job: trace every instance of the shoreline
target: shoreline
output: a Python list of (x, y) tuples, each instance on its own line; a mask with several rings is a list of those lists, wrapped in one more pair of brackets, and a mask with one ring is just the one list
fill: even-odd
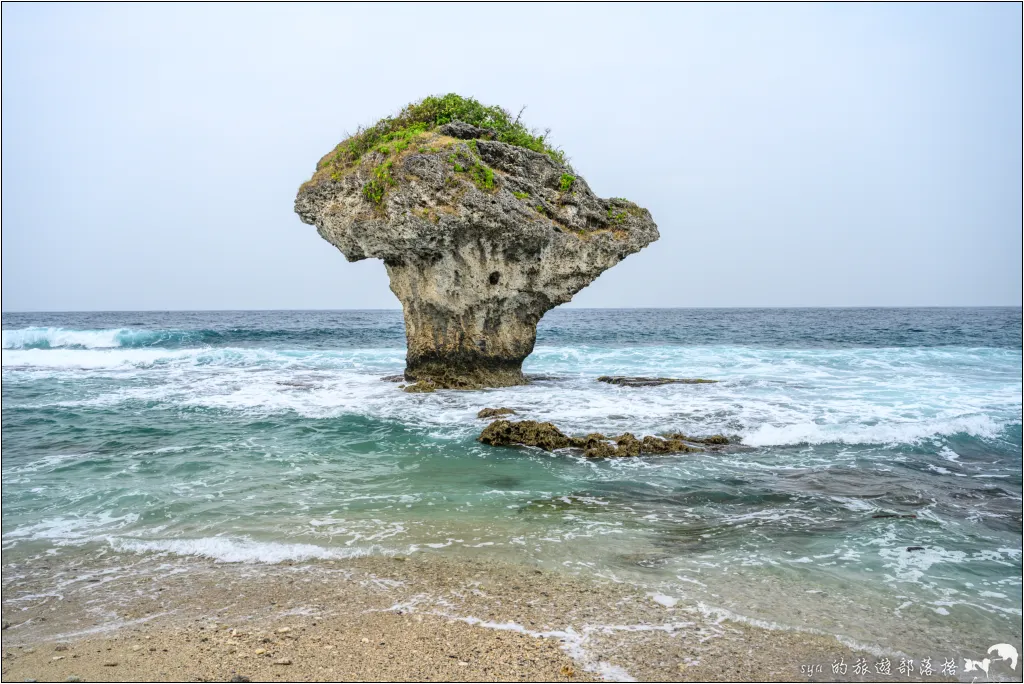
[[(376, 557), (268, 565), (228, 564), (146, 554), (105, 558), (101, 564), (79, 564), (50, 592), (29, 572), (4, 584), (3, 680), (161, 681), (332, 680), (383, 681), (432, 680), (469, 681), (624, 681), (745, 681), (834, 680), (829, 664), (841, 657), (849, 667), (861, 655), (873, 663), (877, 657), (842, 644), (834, 637), (807, 632), (765, 628), (708, 615), (697, 607), (621, 584), (504, 563), (435, 557)], [(800, 667), (821, 666), (822, 673), (804, 674)], [(8, 564), (4, 574), (28, 569)]]

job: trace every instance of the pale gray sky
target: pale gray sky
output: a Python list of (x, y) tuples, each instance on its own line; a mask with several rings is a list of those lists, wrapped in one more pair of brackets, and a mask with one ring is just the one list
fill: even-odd
[(1021, 4), (627, 5), (183, 5), (3, 4), (2, 303), (4, 310), (302, 308), (397, 308), (380, 261), (351, 264), (291, 212), (295, 191), (342, 135), (426, 95), (453, 91), (514, 110), (525, 104), (527, 124), (548, 128), (598, 195), (628, 197), (651, 210), (662, 239), (609, 271), (573, 300), (579, 306), (728, 306), (1019, 305), (1021, 301)]

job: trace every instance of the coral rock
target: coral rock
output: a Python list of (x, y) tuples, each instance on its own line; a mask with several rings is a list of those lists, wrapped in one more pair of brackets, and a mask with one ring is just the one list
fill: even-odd
[[(591, 458), (624, 457), (647, 455), (684, 453), (703, 451), (700, 447), (693, 445), (694, 440), (680, 435), (669, 435), (665, 438), (646, 436), (640, 439), (628, 432), (618, 436), (608, 437), (600, 433), (591, 433), (581, 437), (568, 437), (550, 422), (496, 420), (486, 427), (478, 438), (480, 442), (494, 446), (534, 446), (548, 451), (569, 448), (582, 450), (585, 457)], [(724, 442), (708, 441), (708, 445), (718, 445)]]
[(493, 422), (484, 429), (479, 438), (482, 443), (494, 446), (522, 445), (527, 446), (536, 446), (548, 451), (571, 446), (571, 440), (550, 422), (539, 422), (530, 420), (514, 422), (506, 420), (498, 420)]
[[(550, 154), (493, 139), (494, 131), (453, 120), (443, 125), (424, 124), (389, 134), (400, 142), (383, 144), (356, 155), (342, 145), (322, 159), (313, 178), (300, 188), (294, 206), (300, 218), (352, 261), (375, 258), (384, 260), (392, 290), (403, 305), (407, 340), (406, 380), (431, 382), (430, 388), (471, 388), (526, 384), (520, 365), (534, 348), (537, 323), (546, 311), (569, 300), (607, 269), (660, 237), (648, 211), (624, 199), (599, 199), (577, 173)], [(379, 123), (392, 131), (402, 118)]]
[(501, 407), (499, 408), (486, 408), (482, 409), (478, 412), (477, 417), (482, 419), (514, 414), (517, 412), (511, 408)]

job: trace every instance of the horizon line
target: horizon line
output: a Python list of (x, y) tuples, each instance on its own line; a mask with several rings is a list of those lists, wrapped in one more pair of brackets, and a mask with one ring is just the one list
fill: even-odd
[[(983, 309), (988, 308), (1021, 309), (1023, 304), (986, 304), (982, 305), (844, 305), (836, 306), (806, 305), (784, 306), (680, 306), (588, 307), (582, 306), (568, 307), (562, 310), (617, 311), (654, 310), (742, 310), (835, 309), (865, 310), (872, 309)], [(249, 312), (333, 312), (404, 311), (400, 306), (387, 308), (248, 308), (226, 309), (55, 309), (33, 310), (1, 310), (0, 314), (68, 314), (131, 313), (226, 313)]]

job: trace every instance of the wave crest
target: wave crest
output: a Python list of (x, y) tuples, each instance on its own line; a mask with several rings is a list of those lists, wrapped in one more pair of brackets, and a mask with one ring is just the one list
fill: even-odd
[(163, 331), (123, 328), (87, 330), (79, 330), (56, 327), (30, 327), (14, 330), (3, 330), (2, 336), (3, 349), (96, 349), (126, 347), (140, 347), (201, 342), (201, 336), (194, 332), (169, 330)]

